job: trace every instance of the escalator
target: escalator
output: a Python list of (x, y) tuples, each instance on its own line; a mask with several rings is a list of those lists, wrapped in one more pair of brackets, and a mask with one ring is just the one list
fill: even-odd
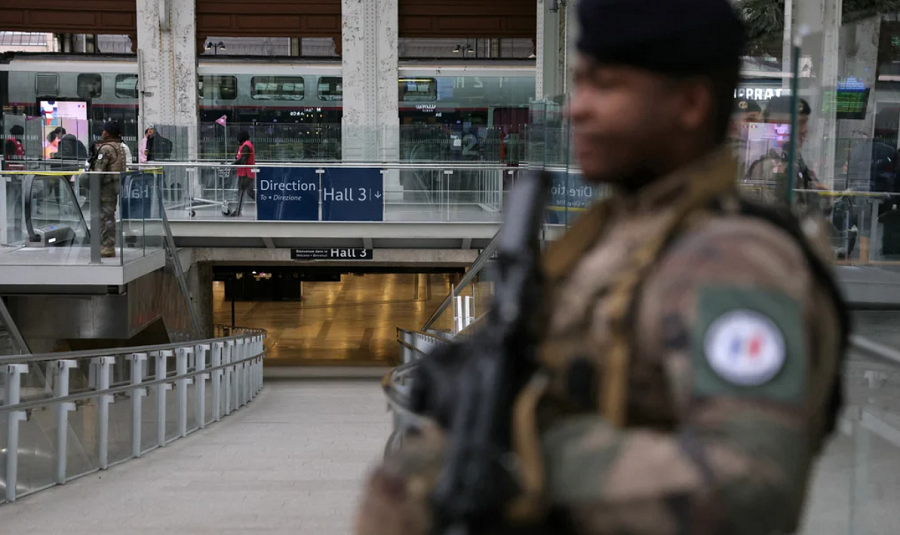
[(21, 183), (24, 205), (24, 224), (28, 245), (47, 247), (71, 246), (76, 247), (90, 245), (90, 232), (77, 197), (70, 182), (70, 175), (56, 174), (24, 175)]

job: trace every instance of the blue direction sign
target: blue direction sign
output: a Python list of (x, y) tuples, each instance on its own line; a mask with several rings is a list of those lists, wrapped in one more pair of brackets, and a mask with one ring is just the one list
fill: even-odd
[(383, 176), (379, 168), (335, 168), (325, 170), (322, 179), (322, 216), (324, 221), (383, 221), (384, 211), (384, 203)]
[(257, 220), (266, 221), (317, 221), (319, 217), (319, 179), (314, 169), (304, 168), (261, 168), (257, 176)]
[(552, 172), (553, 178), (553, 184), (551, 194), (551, 201), (548, 208), (547, 223), (552, 224), (570, 224), (596, 200), (598, 192), (596, 187), (584, 182), (581, 174), (571, 174), (565, 171)]

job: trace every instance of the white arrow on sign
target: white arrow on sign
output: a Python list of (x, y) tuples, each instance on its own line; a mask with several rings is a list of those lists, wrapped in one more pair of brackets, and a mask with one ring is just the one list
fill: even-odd
[(380, 199), (382, 195), (381, 192), (376, 192), (374, 196), (375, 196), (376, 199)]

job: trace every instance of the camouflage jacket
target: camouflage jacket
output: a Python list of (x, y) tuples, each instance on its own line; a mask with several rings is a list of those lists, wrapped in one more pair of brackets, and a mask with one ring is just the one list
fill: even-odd
[(123, 142), (110, 141), (101, 143), (98, 148), (96, 157), (92, 161), (91, 170), (102, 172), (124, 172), (127, 167), (128, 161)]
[[(839, 363), (838, 314), (834, 302), (818, 283), (798, 243), (775, 225), (730, 211), (728, 199), (736, 198), (733, 160), (728, 149), (650, 186), (633, 196), (616, 198), (586, 213), (566, 236), (547, 251), (545, 266), (548, 288), (541, 355), (549, 383), (538, 408), (540, 465), (536, 470), (523, 463), (523, 480), (530, 469), (540, 474), (544, 533), (672, 535), (765, 534), (788, 533), (797, 528), (813, 460), (821, 448), (833, 409), (831, 396)], [(431, 429), (385, 462), (369, 481), (356, 529), (360, 535), (423, 534), (428, 530), (427, 495), (439, 474), (442, 452), (441, 432)], [(627, 316), (631, 344), (625, 375), (623, 420), (617, 425), (603, 415), (602, 404), (611, 374), (618, 304), (611, 288), (634, 271), (633, 252), (670, 225), (680, 199), (712, 182), (722, 189), (725, 207), (722, 211), (698, 210), (691, 213), (688, 226), (669, 242), (635, 291)]]
[[(769, 155), (763, 156), (752, 163), (746, 173), (745, 182), (750, 197), (769, 205), (780, 205), (785, 203), (787, 198), (788, 176), (786, 172), (788, 158), (786, 154), (774, 152)], [(805, 190), (794, 192), (794, 202), (802, 216), (820, 216), (828, 218), (833, 208), (831, 199), (815, 191), (828, 190), (818, 179), (806, 164), (802, 156), (797, 154), (797, 174), (793, 185), (795, 190)]]

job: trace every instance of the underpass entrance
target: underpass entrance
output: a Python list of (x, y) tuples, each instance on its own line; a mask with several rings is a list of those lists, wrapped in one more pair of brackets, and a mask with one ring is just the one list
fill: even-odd
[(396, 338), (397, 327), (413, 330), (421, 328), (461, 276), (464, 268), (435, 268), (421, 269), (377, 268), (355, 269), (351, 272), (338, 268), (318, 267), (314, 268), (249, 266), (217, 266), (214, 271), (213, 318), (216, 323), (267, 329), (269, 352), (265, 366), (391, 366), (399, 364), (399, 350)]

